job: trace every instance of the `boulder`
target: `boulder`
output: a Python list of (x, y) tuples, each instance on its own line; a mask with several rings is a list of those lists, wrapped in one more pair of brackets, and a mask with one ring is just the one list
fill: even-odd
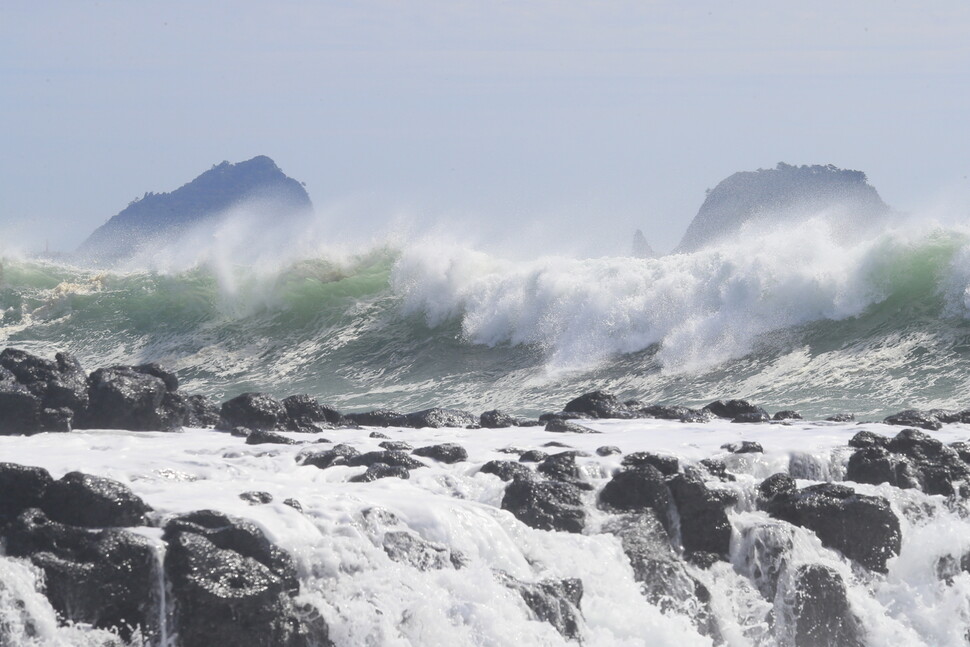
[(549, 455), (548, 453), (537, 449), (529, 450), (522, 453), (519, 457), (519, 462), (530, 462), (537, 463), (546, 459)]
[(604, 445), (597, 448), (594, 452), (599, 456), (604, 457), (612, 455), (621, 454), (622, 452), (619, 447), (615, 446), (608, 446)]
[(66, 353), (56, 353), (54, 361), (43, 359), (21, 350), (8, 348), (0, 353), (0, 366), (7, 370), (13, 378), (41, 400), (43, 408), (67, 408), (76, 413), (83, 411), (88, 403), (87, 376), (74, 356)]
[(510, 415), (500, 410), (492, 410), (481, 413), (479, 423), (482, 428), (492, 429), (513, 427), (518, 425), (517, 419)]
[(344, 414), (344, 420), (353, 424), (362, 426), (385, 427), (404, 427), (408, 426), (405, 414), (386, 409), (379, 409), (367, 412)]
[(912, 409), (908, 409), (889, 416), (884, 419), (885, 424), (910, 427), (916, 427), (929, 430), (939, 430), (942, 426), (941, 422), (934, 416), (928, 412)]
[(842, 577), (834, 569), (818, 564), (807, 564), (798, 568), (794, 577), (793, 587), (794, 591), (792, 608), (794, 619), (794, 647), (864, 647), (866, 644), (860, 622), (851, 609)]
[(412, 451), (413, 455), (430, 458), (443, 463), (452, 464), (467, 460), (468, 454), (466, 450), (460, 445), (453, 443), (446, 443), (418, 448)]
[(839, 551), (848, 558), (873, 571), (885, 573), (887, 560), (899, 553), (901, 546), (901, 533), (899, 520), (885, 498), (857, 494), (849, 487), (828, 482), (787, 493), (779, 491), (767, 504), (767, 510), (770, 516), (813, 530), (825, 546)]
[(481, 473), (497, 475), (502, 481), (509, 481), (515, 479), (530, 479), (535, 477), (535, 473), (528, 467), (518, 462), (498, 460), (493, 460), (484, 464), (480, 470)]
[(30, 509), (22, 513), (7, 529), (7, 555), (27, 558), (44, 572), (45, 593), (52, 606), (64, 620), (92, 625), (97, 628), (117, 630), (122, 639), (129, 640), (135, 630), (140, 631), (143, 638), (152, 644), (161, 637), (158, 622), (158, 573), (155, 547), (147, 538), (121, 529), (87, 530), (56, 522), (37, 509)]
[(264, 491), (247, 491), (239, 494), (239, 498), (244, 501), (245, 501), (251, 505), (264, 505), (272, 502), (274, 498), (271, 493)]
[(371, 466), (378, 463), (382, 463), (388, 466), (405, 468), (409, 470), (421, 467), (425, 467), (425, 464), (413, 458), (405, 452), (389, 450), (376, 451), (368, 452), (347, 458), (346, 465), (353, 467), (362, 466)]
[(79, 416), (76, 426), (80, 428), (123, 429), (134, 431), (167, 431), (183, 426), (188, 416), (188, 407), (181, 397), (168, 391), (165, 381), (159, 377), (139, 371), (137, 367), (117, 366), (95, 370), (88, 378), (89, 405), (83, 416)]
[(763, 448), (760, 443), (753, 441), (741, 441), (736, 443), (732, 442), (721, 446), (721, 448), (726, 450), (727, 452), (735, 454), (754, 453), (763, 453)]
[(456, 556), (444, 545), (428, 541), (409, 531), (388, 531), (383, 534), (382, 546), (385, 552), (392, 561), (407, 564), (421, 571), (436, 570), (447, 568), (460, 568), (461, 560)]
[(360, 455), (360, 453), (355, 447), (344, 444), (338, 444), (328, 450), (303, 453), (298, 457), (298, 461), (304, 465), (311, 465), (323, 469), (339, 465), (346, 465), (347, 461)]
[(386, 450), (397, 451), (410, 451), (414, 448), (410, 444), (404, 441), (396, 441), (386, 440), (379, 443), (379, 447)]
[(152, 511), (150, 507), (127, 486), (113, 479), (76, 472), (70, 472), (60, 479), (49, 484), (41, 504), (42, 509), (50, 519), (61, 523), (84, 527), (113, 527), (146, 525), (146, 512)]
[(918, 487), (928, 494), (952, 495), (956, 492), (953, 483), (970, 479), (970, 468), (957, 451), (925, 433), (914, 429), (904, 429), (893, 438), (885, 442), (873, 440), (873, 445), (860, 447), (850, 458), (846, 478), (856, 482), (877, 484), (885, 482), (900, 488)]
[(323, 425), (335, 425), (340, 423), (341, 415), (338, 411), (328, 406), (322, 405), (314, 398), (308, 395), (302, 394), (287, 397), (282, 402), (287, 418), (287, 428), (292, 431), (316, 431)]
[(694, 423), (707, 422), (715, 416), (706, 411), (698, 410), (680, 406), (651, 405), (646, 407), (641, 407), (636, 410), (639, 416), (643, 417), (670, 420), (677, 420), (687, 423)]
[(41, 408), (41, 399), (22, 385), (14, 382), (2, 381), (0, 385), (0, 435), (25, 435), (39, 432), (39, 419)]
[(545, 427), (545, 431), (559, 433), (568, 433), (587, 434), (600, 433), (582, 425), (557, 418), (554, 418), (549, 420)]
[(727, 466), (725, 462), (717, 459), (709, 458), (700, 460), (699, 463), (712, 477), (724, 482), (731, 482), (736, 481), (736, 477), (727, 471)]
[(702, 409), (719, 418), (735, 419), (746, 414), (767, 414), (763, 409), (745, 400), (735, 399), (726, 401), (717, 400), (708, 404)]
[(501, 572), (500, 579), (505, 585), (518, 592), (538, 620), (548, 622), (567, 640), (581, 640), (580, 621), (582, 617), (580, 607), (583, 594), (582, 580), (575, 578), (559, 580), (545, 580), (533, 583), (521, 582)]
[(433, 408), (408, 414), (405, 418), (405, 426), (416, 428), (464, 428), (478, 423), (478, 418), (467, 412), (455, 409)]
[(388, 465), (384, 463), (379, 462), (369, 465), (364, 473), (351, 477), (349, 481), (355, 483), (364, 483), (373, 481), (384, 478), (398, 478), (406, 480), (410, 478), (410, 473), (407, 467), (396, 465)]
[(678, 473), (666, 481), (680, 518), (681, 540), (687, 558), (694, 552), (712, 553), (724, 559), (728, 556), (731, 534), (731, 526), (725, 509), (737, 501), (728, 491), (709, 489), (696, 471), (692, 470), (685, 473)]
[(652, 466), (665, 476), (670, 476), (678, 472), (679, 468), (679, 461), (676, 457), (660, 455), (647, 452), (634, 452), (623, 457), (621, 464), (627, 467), (641, 467), (647, 465)]
[(783, 410), (777, 412), (772, 416), (772, 420), (776, 421), (795, 420), (801, 420), (802, 416), (797, 411), (791, 410)]
[(582, 414), (594, 418), (634, 418), (637, 414), (622, 403), (613, 395), (602, 391), (595, 391), (583, 395), (568, 402), (564, 408), (564, 412)]
[(501, 505), (502, 509), (510, 511), (516, 518), (531, 527), (543, 530), (557, 530), (581, 533), (585, 525), (586, 515), (582, 500), (581, 490), (575, 484), (559, 481), (540, 481), (529, 479), (513, 479), (506, 489)]
[(220, 418), (220, 406), (204, 395), (190, 395), (185, 398), (187, 409), (187, 414), (185, 426), (196, 428), (214, 428), (219, 424)]
[(749, 424), (770, 422), (771, 419), (766, 411), (762, 410), (755, 412), (750, 412), (742, 413), (732, 419), (732, 423), (745, 423)]
[(25, 509), (39, 507), (45, 496), (48, 488), (54, 481), (48, 471), (44, 468), (27, 466), (11, 463), (0, 463), (0, 528), (8, 521), (12, 520), (21, 514)]
[(767, 504), (777, 495), (786, 496), (791, 496), (798, 490), (795, 481), (788, 474), (782, 473), (776, 473), (763, 480), (758, 487), (759, 502)]
[(848, 446), (855, 448), (862, 448), (875, 446), (880, 447), (887, 447), (890, 440), (886, 437), (867, 430), (857, 432), (849, 441)]
[(303, 444), (300, 442), (274, 432), (261, 429), (256, 429), (251, 431), (246, 437), (246, 445), (272, 444), (291, 445)]
[(671, 503), (671, 495), (662, 473), (652, 465), (647, 464), (616, 472), (600, 493), (599, 504), (607, 509), (631, 512), (639, 512), (652, 511), (666, 530), (670, 525), (669, 511)]
[(826, 418), (825, 421), (840, 423), (851, 422), (855, 420), (855, 415), (851, 413), (837, 413)]
[(286, 430), (288, 419), (284, 405), (271, 396), (262, 393), (248, 392), (242, 394), (223, 403), (220, 411), (221, 421), (218, 428), (229, 429), (240, 426), (252, 429), (273, 430)]

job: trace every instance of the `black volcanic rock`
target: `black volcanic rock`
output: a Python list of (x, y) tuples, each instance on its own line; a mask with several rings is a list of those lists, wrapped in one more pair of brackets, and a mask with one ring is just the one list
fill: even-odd
[(341, 419), (341, 414), (333, 408), (320, 404), (317, 400), (306, 394), (288, 396), (282, 401), (287, 417), (288, 428), (292, 431), (317, 431), (320, 425), (331, 425), (338, 424)]
[(929, 430), (939, 430), (942, 426), (940, 420), (935, 416), (928, 412), (912, 409), (908, 409), (886, 417), (884, 421), (886, 424), (899, 426), (912, 427), (916, 427)]
[(481, 473), (497, 475), (502, 481), (508, 481), (516, 479), (530, 479), (535, 477), (535, 473), (528, 467), (519, 462), (498, 460), (492, 460), (484, 464), (480, 470)]
[(145, 524), (145, 514), (152, 509), (125, 485), (112, 479), (71, 471), (60, 479), (49, 484), (40, 507), (52, 520), (77, 526), (92, 527), (136, 526)]
[(849, 444), (859, 448), (849, 459), (846, 479), (857, 482), (874, 484), (887, 483), (900, 488), (919, 488), (928, 494), (953, 495), (956, 491), (953, 483), (970, 479), (970, 468), (955, 448), (946, 446), (940, 441), (916, 429), (904, 429), (891, 439), (871, 434), (864, 436), (862, 432), (853, 437)]
[(500, 410), (491, 410), (482, 413), (479, 418), (479, 423), (482, 428), (491, 429), (514, 427), (518, 424), (516, 418)]
[(652, 465), (644, 465), (616, 472), (599, 494), (599, 503), (606, 508), (614, 510), (640, 512), (647, 510), (652, 510), (665, 529), (669, 527), (669, 516), (668, 511), (671, 501), (670, 492), (664, 479), (664, 475)]
[(405, 416), (405, 425), (414, 428), (434, 428), (451, 427), (462, 428), (479, 423), (479, 418), (467, 412), (455, 409), (433, 408), (412, 413)]
[(583, 414), (595, 418), (631, 418), (637, 415), (622, 403), (612, 394), (600, 391), (595, 391), (580, 396), (568, 402), (564, 408), (564, 412)]
[(184, 397), (169, 390), (165, 380), (140, 369), (142, 367), (117, 366), (95, 370), (88, 378), (88, 388), (89, 404), (83, 416), (79, 416), (76, 427), (80, 428), (123, 429), (135, 431), (162, 431), (174, 429), (183, 425), (188, 417), (189, 409)]
[(468, 456), (467, 450), (455, 443), (444, 443), (441, 444), (417, 448), (412, 453), (418, 456), (430, 458), (443, 463), (451, 464), (467, 460)]
[(566, 639), (577, 640), (581, 638), (579, 622), (581, 618), (580, 604), (583, 594), (583, 585), (581, 580), (577, 578), (558, 580), (545, 580), (534, 583), (521, 582), (503, 573), (499, 573), (501, 580), (505, 585), (519, 593), (527, 605), (539, 620), (548, 622)]
[(794, 591), (793, 609), (795, 622), (794, 631), (795, 647), (862, 647), (866, 644), (860, 622), (851, 609), (842, 577), (834, 569), (818, 564), (806, 564), (798, 568), (795, 574), (793, 587)]
[(834, 216), (843, 227), (864, 225), (882, 219), (890, 211), (862, 172), (840, 169), (833, 166), (795, 166), (779, 163), (775, 169), (736, 173), (722, 181), (709, 193), (675, 251), (679, 253), (696, 251), (737, 234), (744, 223), (761, 221), (780, 222), (793, 222), (801, 218), (814, 216), (823, 211)]
[(14, 518), (28, 508), (39, 507), (49, 487), (54, 481), (46, 468), (27, 466), (11, 463), (0, 463), (0, 527), (5, 520)]
[(229, 429), (240, 426), (252, 429), (273, 430), (281, 430), (286, 428), (288, 417), (284, 405), (274, 398), (263, 393), (247, 392), (233, 398), (223, 403), (220, 412), (221, 420), (218, 428)]
[(147, 193), (95, 230), (77, 250), (77, 255), (83, 260), (109, 264), (131, 256), (148, 245), (170, 242), (199, 224), (215, 221), (230, 208), (246, 203), (254, 205), (259, 215), (269, 223), (304, 214), (312, 208), (309, 197), (301, 184), (283, 173), (269, 157), (260, 156), (234, 164), (226, 162), (217, 165), (171, 193)]
[(734, 495), (724, 490), (709, 489), (699, 475), (692, 471), (688, 473), (679, 473), (667, 480), (668, 486), (680, 517), (682, 540), (685, 555), (689, 558), (691, 553), (711, 553), (725, 559), (729, 552), (731, 533), (731, 526), (725, 509), (736, 502)]
[(514, 479), (506, 488), (501, 507), (509, 511), (522, 522), (534, 528), (545, 530), (558, 530), (576, 533), (581, 533), (585, 525), (586, 512), (583, 506), (581, 490), (573, 484), (560, 481), (538, 481), (527, 479)]
[(719, 418), (726, 418), (735, 420), (743, 416), (752, 415), (758, 418), (754, 421), (759, 422), (763, 421), (761, 416), (764, 415), (764, 420), (769, 419), (765, 410), (745, 400), (733, 399), (727, 401), (719, 400), (712, 402), (701, 409)]

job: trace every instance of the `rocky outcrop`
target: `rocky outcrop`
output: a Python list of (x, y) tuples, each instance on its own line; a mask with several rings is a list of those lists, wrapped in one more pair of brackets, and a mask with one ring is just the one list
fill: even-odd
[(682, 545), (687, 559), (693, 561), (697, 560), (708, 562), (708, 558), (702, 554), (710, 555), (715, 559), (726, 559), (729, 552), (731, 535), (731, 526), (725, 509), (737, 502), (733, 495), (725, 490), (717, 490), (708, 488), (698, 473), (692, 470), (686, 473), (679, 473), (668, 479), (668, 485), (679, 515)]
[(631, 409), (622, 403), (612, 394), (600, 391), (595, 391), (580, 396), (568, 402), (564, 408), (564, 412), (580, 414), (594, 418), (632, 418), (637, 416)]
[(445, 443), (441, 444), (422, 447), (412, 450), (413, 455), (430, 458), (443, 463), (451, 464), (467, 460), (468, 454), (464, 447), (455, 443)]
[(901, 488), (918, 488), (929, 494), (953, 495), (956, 491), (954, 483), (970, 480), (970, 468), (956, 449), (946, 446), (940, 441), (916, 429), (904, 429), (891, 439), (867, 432), (860, 432), (850, 440), (850, 445), (857, 448), (849, 460), (846, 475), (846, 480), (874, 484), (886, 483)]
[(498, 573), (499, 578), (505, 585), (519, 593), (529, 608), (539, 620), (549, 622), (563, 637), (573, 640), (580, 640), (580, 621), (582, 617), (580, 607), (583, 594), (583, 583), (577, 577), (560, 580), (545, 580), (533, 583), (519, 581), (504, 573)]
[(71, 471), (60, 479), (49, 484), (40, 506), (50, 518), (59, 522), (82, 527), (118, 527), (143, 525), (151, 508), (125, 485), (112, 479)]
[(557, 530), (578, 533), (582, 532), (586, 519), (586, 512), (583, 505), (582, 490), (574, 484), (560, 481), (541, 481), (530, 479), (514, 479), (506, 488), (501, 505), (502, 509), (508, 510), (520, 521), (531, 527), (543, 530)]
[(799, 567), (794, 576), (793, 589), (794, 641), (795, 647), (862, 647), (866, 644), (860, 622), (851, 609), (842, 577), (834, 569), (818, 564), (809, 564)]

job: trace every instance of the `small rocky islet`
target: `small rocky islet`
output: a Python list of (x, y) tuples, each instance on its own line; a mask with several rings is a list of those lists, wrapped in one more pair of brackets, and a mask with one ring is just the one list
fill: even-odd
[[(177, 514), (158, 512), (123, 483), (74, 470), (56, 479), (43, 467), (0, 462), (0, 531), (7, 556), (26, 559), (44, 573), (44, 593), (63, 621), (112, 630), (120, 644), (158, 644), (164, 632), (176, 632), (181, 646), (222, 644), (304, 646), (333, 644), (325, 617), (299, 600), (300, 582), (294, 560), (251, 521), (208, 508)], [(700, 409), (622, 401), (603, 391), (588, 393), (533, 421), (492, 410), (479, 415), (438, 407), (408, 414), (387, 410), (343, 414), (303, 394), (279, 400), (262, 393), (245, 393), (218, 405), (207, 398), (181, 392), (176, 375), (154, 364), (100, 368), (89, 374), (69, 355), (59, 354), (51, 361), (10, 347), (0, 354), (0, 435), (25, 435), (88, 429), (175, 431), (185, 427), (211, 428), (237, 436), (247, 445), (301, 445), (294, 457), (300, 469), (363, 468), (348, 474), (348, 483), (368, 483), (387, 478), (408, 479), (415, 469), (475, 462), (463, 446), (453, 442), (419, 445), (371, 431), (378, 450), (338, 441), (341, 430), (366, 427), (496, 429), (538, 426), (562, 439), (571, 433), (596, 434), (582, 421), (598, 419), (658, 419), (695, 423), (719, 419), (741, 424), (787, 424), (801, 417), (793, 410), (770, 413), (743, 400), (715, 401)], [(687, 608), (697, 631), (719, 645), (725, 642), (706, 585), (692, 572), (730, 560), (732, 528), (728, 512), (739, 503), (736, 491), (718, 485), (736, 480), (724, 458), (714, 456), (692, 463), (647, 451), (624, 453), (616, 446), (598, 446), (596, 458), (620, 463), (597, 481), (578, 462), (598, 459), (555, 439), (538, 447), (505, 448), (510, 459), (484, 461), (476, 470), (506, 483), (500, 506), (528, 527), (549, 532), (615, 534), (647, 601), (673, 613)], [(960, 500), (970, 497), (970, 442), (944, 443), (926, 433), (947, 424), (970, 422), (970, 412), (905, 410), (882, 421), (903, 428), (892, 437), (862, 429), (848, 441), (844, 480), (798, 486), (805, 474), (779, 472), (757, 482), (754, 506), (786, 528), (804, 528), (863, 572), (886, 574), (888, 560), (900, 554), (903, 538), (900, 517), (885, 497), (860, 493), (851, 484), (887, 485)], [(851, 606), (842, 574), (824, 564), (802, 564), (791, 572), (794, 645), (865, 645), (865, 632)], [(564, 639), (582, 642), (583, 581), (575, 577), (524, 582), (498, 571), (495, 578), (518, 593), (536, 619), (550, 623)], [(466, 568), (466, 558), (459, 552), (397, 525), (386, 510), (366, 509), (360, 514), (380, 517), (387, 527), (380, 542), (389, 558), (422, 571)], [(781, 572), (762, 572), (753, 584), (770, 600), (780, 587)], [(758, 455), (762, 444), (746, 440), (723, 445), (724, 455)], [(174, 626), (162, 628), (158, 581), (164, 581)], [(970, 568), (970, 555), (957, 555), (942, 578)], [(239, 497), (256, 506), (273, 500), (267, 492), (243, 492)], [(164, 548), (160, 559), (157, 546), (134, 528), (157, 528)], [(784, 553), (792, 538), (782, 531), (766, 549)], [(289, 499), (284, 503), (300, 511), (300, 501)], [(303, 433), (316, 435), (304, 442), (293, 436)]]

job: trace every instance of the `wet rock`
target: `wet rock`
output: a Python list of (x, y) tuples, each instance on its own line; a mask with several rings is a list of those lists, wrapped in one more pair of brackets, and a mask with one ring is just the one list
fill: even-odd
[(872, 571), (886, 573), (886, 561), (899, 553), (901, 545), (900, 522), (885, 498), (860, 495), (847, 486), (827, 483), (809, 487), (787, 494), (779, 492), (767, 503), (767, 511), (771, 516), (809, 529), (816, 533), (823, 545), (839, 551)]
[(235, 551), (219, 548), (207, 538), (191, 532), (182, 532), (170, 539), (165, 561), (165, 570), (172, 589), (177, 631), (181, 644), (186, 646), (229, 645), (236, 647), (263, 647), (269, 645), (284, 647), (310, 647), (308, 633), (300, 621), (280, 577), (264, 565)]
[(884, 424), (911, 427), (915, 427), (930, 430), (939, 430), (942, 426), (939, 420), (929, 413), (913, 409), (908, 409), (889, 416), (884, 419)]
[(453, 443), (445, 443), (441, 444), (428, 446), (415, 449), (412, 453), (418, 456), (430, 458), (443, 463), (452, 464), (467, 460), (468, 454), (466, 450), (460, 445)]
[(252, 505), (262, 505), (270, 503), (273, 501), (273, 496), (269, 492), (261, 491), (247, 491), (239, 494), (239, 498)]
[(38, 420), (41, 408), (41, 400), (21, 384), (3, 380), (0, 384), (0, 435), (34, 434), (39, 431)]
[(369, 465), (364, 473), (351, 477), (349, 481), (355, 483), (364, 483), (373, 481), (384, 478), (397, 478), (406, 480), (410, 478), (410, 473), (407, 467), (396, 465), (389, 465), (384, 463), (379, 462)]
[(559, 481), (539, 481), (528, 479), (514, 479), (506, 488), (501, 507), (511, 512), (517, 519), (533, 528), (544, 530), (558, 530), (577, 533), (581, 533), (585, 524), (586, 516), (580, 489), (571, 483)]
[(900, 488), (918, 487), (928, 494), (953, 495), (956, 491), (952, 483), (970, 478), (970, 467), (961, 458), (958, 452), (932, 437), (915, 429), (904, 429), (882, 446), (878, 445), (858, 449), (850, 458), (846, 478), (856, 482), (877, 484), (885, 482)]
[(544, 424), (554, 420), (560, 420), (565, 421), (572, 420), (589, 419), (592, 417), (587, 414), (578, 412), (571, 412), (561, 411), (563, 412), (545, 413), (539, 416), (538, 421)]
[(795, 420), (801, 420), (802, 416), (797, 411), (791, 410), (783, 410), (777, 412), (772, 416), (772, 420), (776, 421)]
[(680, 473), (666, 480), (680, 518), (681, 540), (686, 557), (695, 552), (713, 553), (724, 559), (728, 555), (731, 535), (731, 527), (725, 509), (736, 502), (734, 496), (726, 491), (708, 489), (698, 474), (693, 471), (687, 473)]
[(771, 419), (767, 413), (763, 410), (756, 412), (749, 412), (740, 414), (732, 419), (732, 423), (736, 423), (749, 424), (770, 422)]
[(601, 433), (587, 427), (565, 420), (556, 418), (549, 420), (545, 427), (546, 432), (587, 434)]
[(13, 519), (29, 508), (39, 507), (45, 496), (47, 489), (54, 481), (46, 468), (27, 466), (11, 463), (0, 463), (0, 529), (5, 522)]
[(614, 395), (600, 391), (595, 391), (583, 395), (568, 402), (564, 408), (564, 412), (582, 414), (594, 418), (635, 418), (636, 414), (618, 400)]
[(406, 426), (417, 428), (464, 428), (478, 423), (478, 418), (467, 412), (455, 409), (432, 408), (422, 411), (411, 413), (406, 416)]
[(616, 472), (600, 493), (599, 498), (600, 505), (608, 509), (621, 511), (636, 512), (652, 511), (666, 529), (670, 526), (669, 512), (671, 501), (671, 496), (663, 474), (653, 465), (646, 464)]
[(764, 502), (769, 502), (777, 495), (788, 496), (792, 495), (798, 490), (795, 481), (788, 474), (782, 473), (776, 473), (763, 480), (758, 487), (759, 498)]
[(595, 450), (596, 454), (602, 457), (619, 454), (623, 453), (618, 446), (600, 446)]
[(333, 408), (321, 404), (314, 398), (305, 394), (288, 396), (281, 403), (286, 413), (287, 421), (287, 428), (292, 431), (306, 431), (313, 432), (325, 426), (338, 424), (341, 420), (341, 414)]
[(846, 480), (861, 483), (876, 484), (886, 483), (902, 489), (918, 488), (920, 484), (919, 476), (916, 469), (907, 458), (893, 453), (884, 447), (875, 445), (859, 449), (849, 459), (846, 474)]
[(379, 427), (404, 427), (408, 426), (405, 414), (387, 409), (379, 409), (367, 412), (344, 414), (344, 420), (357, 425)]
[(733, 454), (756, 453), (763, 453), (763, 448), (760, 443), (752, 441), (741, 441), (737, 443), (732, 442), (721, 446), (721, 448)]
[(389, 440), (379, 443), (379, 447), (386, 450), (397, 451), (410, 451), (414, 448), (410, 444), (404, 441), (391, 441)]
[(970, 463), (970, 442), (962, 441), (959, 441), (948, 444), (949, 447), (956, 452), (960, 459), (966, 463)]
[(409, 531), (386, 531), (383, 536), (382, 547), (389, 558), (396, 562), (407, 564), (421, 571), (436, 570), (459, 567), (452, 558), (451, 551), (444, 545), (425, 540)]
[(369, 436), (370, 438), (379, 439), (387, 439), (391, 438), (387, 435), (381, 432), (375, 431), (371, 432), (370, 432)]
[(167, 542), (183, 533), (191, 533), (204, 537), (218, 548), (232, 551), (244, 557), (252, 559), (265, 566), (279, 578), (283, 587), (289, 591), (297, 591), (299, 587), (296, 569), (292, 559), (287, 553), (269, 541), (261, 529), (254, 522), (213, 510), (198, 510), (171, 518), (164, 526), (164, 537)]
[(346, 465), (348, 460), (359, 456), (360, 452), (352, 446), (344, 444), (339, 444), (328, 450), (309, 452), (301, 455), (297, 460), (304, 465), (311, 465), (323, 469), (340, 465)]
[(806, 564), (797, 569), (794, 580), (793, 614), (795, 623), (794, 632), (795, 647), (864, 647), (863, 631), (858, 620), (851, 610), (843, 580), (835, 570), (819, 564)]
[(706, 422), (712, 419), (714, 416), (708, 412), (681, 406), (650, 405), (652, 406), (641, 407), (637, 409), (638, 415), (642, 417), (670, 420), (677, 420), (687, 423), (695, 423)]
[(502, 580), (505, 585), (517, 591), (538, 619), (549, 623), (565, 638), (571, 640), (581, 640), (579, 623), (582, 617), (580, 607), (583, 591), (582, 581), (577, 578), (558, 580), (546, 580), (534, 583), (526, 583), (516, 580), (502, 573)]
[(762, 408), (752, 404), (746, 400), (733, 399), (728, 401), (717, 400), (706, 405), (702, 410), (710, 413), (719, 418), (735, 419), (742, 415), (751, 414), (767, 414)]
[(679, 462), (676, 457), (660, 455), (647, 452), (635, 452), (624, 456), (621, 462), (625, 467), (638, 467), (650, 465), (656, 468), (662, 474), (666, 476), (672, 475), (678, 472), (679, 468)]
[(0, 353), (0, 367), (4, 368), (16, 381), (41, 400), (41, 407), (54, 409), (67, 408), (76, 413), (83, 411), (88, 403), (88, 395), (87, 376), (74, 356), (66, 353), (56, 353), (54, 361), (41, 358), (21, 350), (8, 348)]
[(288, 498), (283, 500), (283, 504), (288, 506), (298, 511), (299, 512), (303, 512), (304, 508), (300, 501), (294, 498)]
[(206, 396), (202, 395), (188, 395), (186, 399), (187, 414), (185, 422), (185, 426), (195, 428), (214, 428), (219, 424), (220, 418), (220, 406)]
[(736, 477), (727, 471), (727, 467), (724, 461), (716, 459), (710, 458), (700, 460), (699, 462), (702, 467), (707, 470), (712, 477), (724, 482), (731, 482), (736, 481)]
[(535, 474), (530, 468), (518, 462), (498, 460), (493, 460), (484, 464), (480, 470), (481, 473), (497, 475), (502, 481), (509, 481), (515, 479), (527, 479), (534, 478)]
[(139, 367), (117, 366), (95, 370), (88, 378), (88, 388), (89, 404), (83, 415), (79, 415), (76, 424), (77, 428), (125, 429), (135, 431), (167, 431), (183, 426), (188, 416), (188, 408), (181, 395), (169, 392), (163, 379), (138, 370)]
[(591, 485), (586, 482), (582, 471), (576, 463), (576, 458), (580, 453), (573, 451), (567, 451), (548, 456), (537, 465), (537, 472), (551, 479), (573, 483), (582, 489), (591, 489)]
[(482, 413), (479, 419), (481, 427), (488, 429), (507, 428), (517, 426), (517, 419), (510, 415), (500, 410), (491, 410)]
[(570, 449), (572, 448), (569, 444), (562, 443), (555, 441), (551, 441), (543, 444), (542, 447), (553, 448), (553, 447), (558, 448), (566, 448)]
[(282, 403), (270, 396), (262, 393), (249, 392), (242, 394), (223, 403), (220, 411), (221, 419), (219, 428), (230, 429), (237, 426), (247, 427), (251, 429), (272, 430), (282, 430), (286, 428), (288, 419), (286, 411)]
[(413, 458), (405, 452), (389, 450), (368, 452), (350, 457), (346, 460), (346, 464), (351, 467), (364, 466), (370, 466), (378, 463), (382, 463), (389, 466), (402, 467), (410, 470), (421, 467), (425, 467), (425, 464)]
[(45, 594), (53, 607), (63, 619), (78, 623), (87, 623), (101, 629), (116, 629), (123, 640), (128, 640), (136, 629), (152, 643), (160, 637), (157, 608), (158, 578), (155, 548), (148, 539), (121, 529), (87, 530), (52, 521), (38, 509), (28, 509), (7, 530), (7, 554), (14, 557), (26, 557), (44, 572)]
[(117, 481), (107, 478), (75, 472), (70, 472), (60, 479), (49, 484), (41, 505), (42, 509), (50, 519), (61, 523), (84, 527), (101, 527), (140, 526), (146, 523), (145, 514), (152, 509), (127, 486)]
[(855, 415), (851, 413), (838, 413), (833, 415), (826, 418), (825, 420), (831, 422), (843, 423), (847, 422), (851, 422), (855, 420)]
[(519, 462), (540, 462), (547, 458), (549, 454), (541, 450), (533, 449), (522, 453), (519, 458)]
[(37, 427), (39, 432), (64, 433), (71, 432), (74, 413), (70, 409), (63, 407), (57, 409), (45, 408), (41, 409), (38, 415), (37, 422)]
[(254, 429), (246, 437), (246, 445), (270, 444), (293, 445), (301, 444), (300, 442), (274, 432), (260, 429)]
[(967, 422), (967, 410), (959, 411), (939, 409), (932, 409), (926, 412), (926, 413), (944, 424), (948, 424), (962, 422)]
[(848, 445), (853, 448), (878, 447), (887, 447), (890, 440), (886, 437), (867, 430), (864, 430), (857, 433), (849, 440)]

